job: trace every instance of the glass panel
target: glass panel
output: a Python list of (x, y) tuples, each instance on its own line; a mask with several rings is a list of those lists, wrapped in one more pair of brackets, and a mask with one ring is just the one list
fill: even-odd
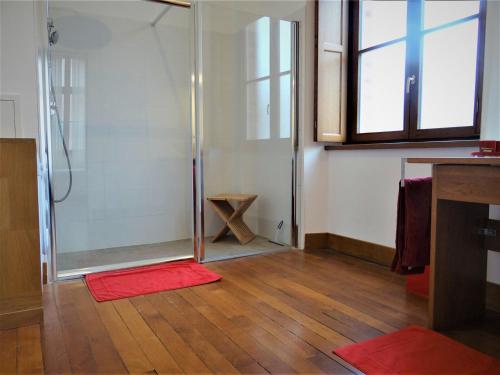
[(406, 43), (402, 42), (396, 44), (367, 52), (362, 54), (360, 64), (359, 95), (359, 121), (358, 125), (359, 133), (366, 133), (392, 131), (399, 131), (404, 129), (404, 106), (405, 56)]
[(439, 1), (431, 0), (433, 1), (426, 0), (424, 6), (424, 28), (426, 29), (435, 27), (472, 15), (479, 13), (480, 1)]
[(407, 22), (406, 16), (407, 10), (407, 1), (365, 1), (360, 2), (360, 48), (362, 49), (402, 37), (406, 36)]
[[(225, 232), (214, 242), (214, 236), (220, 233), (224, 224), (211, 202), (205, 204), (204, 218), (205, 228), (205, 260), (213, 260), (286, 249), (291, 243), (292, 213), (291, 209), (292, 193), (292, 165), (293, 147), (290, 136), (290, 109), (291, 23), (282, 19), (292, 14), (302, 20), (305, 15), (305, 2), (281, 2), (278, 8), (276, 2), (234, 1), (202, 1), (198, 3), (202, 19), (203, 63), (203, 111), (204, 133), (203, 146), (204, 184), (206, 197), (222, 194), (249, 194), (258, 196), (243, 215), (243, 220), (256, 237), (243, 245), (231, 231)], [(234, 200), (229, 202), (235, 209), (240, 203)], [(283, 12), (283, 17), (269, 18), (270, 13), (276, 17)]]
[(246, 98), (246, 113), (247, 135), (247, 140), (270, 139), (270, 79), (266, 79), (261, 81), (251, 82), (247, 83)]
[(85, 86), (85, 60), (77, 58), (70, 59), (71, 63), (70, 70), (71, 70), (70, 75), (70, 86), (74, 88), (80, 88)]
[(287, 21), (279, 21), (280, 29), (280, 72), (285, 72), (291, 70), (291, 23)]
[(85, 77), (85, 60), (78, 58), (66, 58), (70, 64), (69, 69), (68, 85), (63, 90), (69, 97), (68, 117), (65, 117), (65, 123), (67, 121), (65, 128), (69, 132), (68, 137), (68, 147), (71, 152), (73, 162), (72, 166), (76, 169), (84, 168), (86, 159), (85, 110), (86, 110), (85, 97), (86, 88)]
[(290, 74), (287, 74), (280, 77), (280, 138), (290, 138), (291, 120), (291, 83)]
[[(280, 76), (279, 91), (280, 108), (279, 115), (280, 120), (279, 135), (280, 138), (290, 138), (291, 120), (291, 75), (289, 72), (288, 74)], [(280, 63), (280, 72), (288, 72), (291, 70), (292, 36), (292, 22), (280, 20), (279, 23)]]
[(262, 17), (257, 20), (247, 25), (245, 29), (246, 35), (246, 53), (247, 75), (247, 80), (257, 79), (266, 76), (270, 75), (270, 17)]
[[(50, 72), (55, 88), (57, 105), (53, 104), (50, 128), (55, 208), (57, 267), (60, 275), (67, 271), (90, 267), (119, 267), (193, 255), (192, 232), (192, 160), (190, 115), (191, 39), (192, 10), (148, 1), (49, 1), (49, 14), (59, 34), (59, 41), (50, 48)], [(71, 167), (69, 169), (59, 128), (64, 132)], [(55, 109), (59, 109), (60, 117), (58, 122)], [(152, 21), (163, 15), (153, 27)], [(71, 190), (69, 181), (70, 173), (72, 177)]]
[(474, 110), (478, 28), (478, 21), (474, 20), (469, 22), (448, 28), (425, 35), (423, 45), (423, 55), (421, 85), (421, 100), (419, 122), (419, 127), (423, 129), (470, 126), (474, 125)]

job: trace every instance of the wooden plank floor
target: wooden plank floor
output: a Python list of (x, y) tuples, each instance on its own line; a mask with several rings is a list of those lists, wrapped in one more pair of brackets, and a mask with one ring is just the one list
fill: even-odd
[[(0, 373), (79, 373), (83, 374), (102, 373), (112, 374), (125, 373), (260, 373), (320, 373), (353, 374), (355, 370), (330, 352), (333, 348), (395, 331), (408, 325), (426, 325), (426, 300), (405, 293), (404, 279), (379, 266), (326, 251), (303, 252), (291, 251), (208, 264), (207, 266), (223, 276), (223, 281), (203, 286), (102, 303), (94, 302), (82, 280), (52, 284), (44, 290), (44, 324), (0, 332)], [(500, 359), (500, 326), (497, 315), (490, 314), (490, 322), (447, 333), (452, 337)]]

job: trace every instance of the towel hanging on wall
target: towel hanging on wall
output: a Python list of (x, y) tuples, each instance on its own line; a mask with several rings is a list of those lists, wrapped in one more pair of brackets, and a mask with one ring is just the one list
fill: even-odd
[(431, 217), (432, 177), (424, 177), (422, 178), (415, 178), (403, 179), (400, 183), (397, 210), (396, 251), (391, 268), (392, 271), (403, 274), (423, 273), (425, 267), (430, 261), (430, 239)]

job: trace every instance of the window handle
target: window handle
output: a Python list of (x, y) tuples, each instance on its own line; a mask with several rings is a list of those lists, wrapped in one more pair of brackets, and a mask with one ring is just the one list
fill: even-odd
[(410, 92), (410, 85), (416, 84), (415, 83), (416, 79), (415, 75), (410, 75), (412, 76), (407, 77), (406, 82), (406, 94), (409, 94)]
[(267, 107), (266, 110), (268, 116), (270, 113), (270, 104), (267, 104)]

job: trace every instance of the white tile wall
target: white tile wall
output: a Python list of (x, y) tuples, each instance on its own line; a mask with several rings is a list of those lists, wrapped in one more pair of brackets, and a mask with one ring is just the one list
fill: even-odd
[[(90, 15), (108, 27), (113, 35), (111, 40), (103, 49), (84, 51), (72, 51), (59, 45), (58, 51), (77, 54), (86, 60), (87, 67), (86, 88), (87, 97), (86, 120), (86, 162), (84, 168), (74, 172), (74, 188), (68, 200), (56, 205), (57, 244), (59, 253), (177, 240), (191, 237), (191, 147), (189, 109), (189, 29), (158, 24), (156, 37), (148, 22)], [(57, 196), (63, 195), (68, 181), (63, 153), (55, 153)], [(65, 14), (63, 10), (52, 8), (51, 13), (56, 25), (58, 15)]]

